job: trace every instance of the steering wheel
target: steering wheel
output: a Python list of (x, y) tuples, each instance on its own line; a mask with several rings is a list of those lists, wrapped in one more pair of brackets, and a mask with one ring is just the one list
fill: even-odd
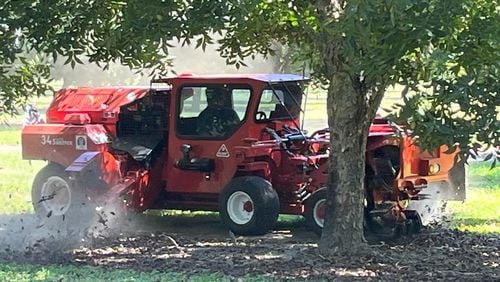
[(255, 115), (256, 120), (263, 120), (267, 119), (267, 116), (265, 112), (261, 111), (257, 111)]

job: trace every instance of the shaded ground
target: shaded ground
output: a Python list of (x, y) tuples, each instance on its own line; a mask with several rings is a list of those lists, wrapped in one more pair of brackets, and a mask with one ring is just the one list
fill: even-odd
[(317, 237), (303, 228), (301, 222), (283, 223), (271, 234), (258, 237), (237, 237), (235, 241), (219, 222), (216, 215), (178, 216), (159, 217), (155, 216), (141, 216), (132, 221), (120, 224), (121, 229), (101, 230), (97, 238), (80, 237), (76, 234), (62, 233), (53, 230), (42, 236), (41, 231), (44, 227), (26, 232), (20, 227), (35, 223), (32, 215), (0, 217), (0, 239), (9, 237), (12, 244), (9, 248), (3, 241), (0, 259), (43, 264), (61, 263), (147, 271), (155, 270), (193, 274), (207, 272), (220, 272), (234, 278), (262, 276), (274, 279), (334, 279), (370, 278), (376, 280), (459, 280), (498, 281), (500, 277), (500, 234), (481, 235), (448, 230), (442, 227), (427, 228), (420, 234), (411, 238), (407, 237), (397, 244), (372, 243), (366, 254), (355, 257), (337, 257), (326, 259), (317, 254)]

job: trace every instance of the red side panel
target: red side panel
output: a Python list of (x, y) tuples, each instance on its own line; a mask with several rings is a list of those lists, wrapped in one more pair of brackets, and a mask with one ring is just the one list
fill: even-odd
[(102, 152), (107, 151), (109, 139), (105, 128), (101, 125), (90, 124), (84, 125), (43, 124), (29, 125), (23, 128), (22, 133), (22, 151), (23, 159), (38, 160), (46, 160), (58, 163), (64, 166), (68, 166), (79, 156), (86, 151), (97, 151)]
[(420, 185), (429, 186), (439, 186), (439, 200), (465, 200), (465, 172), (463, 162), (455, 163), (455, 158), (458, 150), (450, 154), (444, 153), (449, 150), (447, 146), (443, 146), (431, 152), (422, 151), (416, 146), (413, 138), (406, 137), (403, 139), (402, 168), (401, 177), (399, 180), (399, 187), (406, 186), (411, 182), (416, 186)]

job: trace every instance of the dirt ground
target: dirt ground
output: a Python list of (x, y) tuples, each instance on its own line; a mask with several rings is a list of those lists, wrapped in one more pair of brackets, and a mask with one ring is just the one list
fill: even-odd
[(218, 272), (233, 278), (263, 276), (271, 279), (328, 280), (336, 279), (345, 280), (359, 279), (382, 280), (437, 280), (500, 281), (500, 234), (481, 235), (448, 230), (441, 226), (427, 227), (418, 235), (403, 238), (396, 243), (371, 242), (365, 254), (354, 257), (342, 257), (324, 258), (318, 254), (317, 244), (318, 238), (304, 228), (302, 222), (282, 223), (270, 235), (255, 237), (232, 237), (219, 221), (217, 215), (191, 216), (163, 216), (143, 215), (115, 223), (110, 220), (100, 220), (94, 228), (100, 227), (93, 237), (79, 233), (70, 234), (56, 229), (49, 230), (36, 221), (33, 215), (22, 215), (0, 216), (0, 238), (1, 242), (0, 260), (46, 264), (66, 264), (98, 266), (115, 269), (131, 269), (141, 271), (164, 271), (185, 273), (189, 275)]

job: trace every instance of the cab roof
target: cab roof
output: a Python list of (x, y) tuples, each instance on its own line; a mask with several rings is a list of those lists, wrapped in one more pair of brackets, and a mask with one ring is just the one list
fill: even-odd
[(229, 74), (207, 75), (200, 75), (185, 73), (186, 74), (181, 74), (175, 77), (155, 80), (154, 82), (165, 82), (169, 83), (174, 80), (185, 79), (197, 79), (218, 80), (227, 78), (232, 79), (247, 79), (259, 81), (264, 82), (280, 82), (303, 81), (307, 81), (310, 79), (303, 76), (292, 74)]

